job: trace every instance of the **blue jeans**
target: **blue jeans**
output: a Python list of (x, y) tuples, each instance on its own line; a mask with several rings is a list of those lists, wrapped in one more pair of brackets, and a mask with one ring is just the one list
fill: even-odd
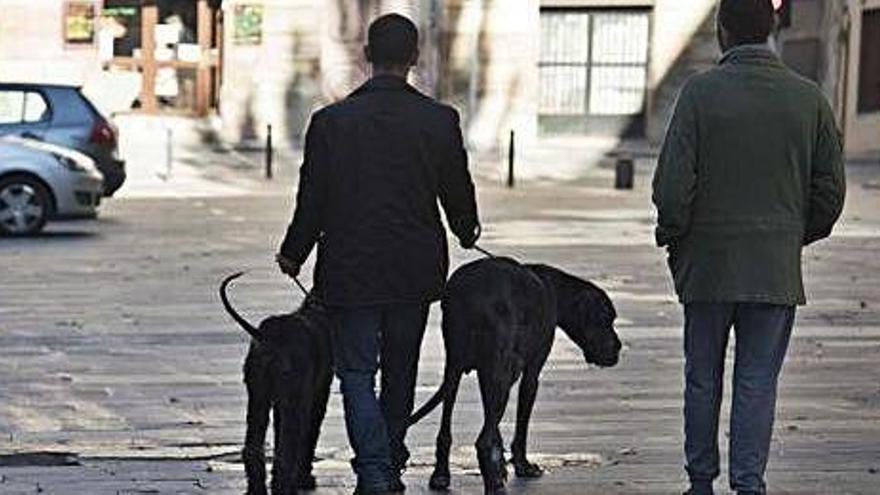
[[(410, 455), (405, 446), (406, 420), (412, 412), (420, 349), (425, 330), (428, 312), (428, 304), (401, 304), (353, 308), (339, 308), (334, 310), (334, 328), (333, 343), (335, 372), (340, 381), (348, 437), (355, 454), (352, 464), (358, 477), (358, 485), (366, 490), (381, 491), (387, 489), (392, 476), (399, 475)], [(375, 378), (379, 368), (382, 372), (380, 397), (376, 397)]]
[(787, 351), (795, 315), (795, 307), (746, 303), (691, 303), (685, 305), (685, 404), (684, 408), (686, 468), (694, 495), (713, 494), (712, 483), (719, 475), (718, 425), (723, 386), (725, 357), (731, 326), (736, 338), (733, 382), (733, 403), (730, 419), (729, 476), (731, 488), (738, 493), (765, 494), (766, 488), (764, 479), (775, 413), (778, 377)]

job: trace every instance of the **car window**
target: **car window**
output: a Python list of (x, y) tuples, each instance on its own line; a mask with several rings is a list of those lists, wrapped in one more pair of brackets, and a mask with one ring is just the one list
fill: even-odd
[(13, 90), (0, 90), (0, 125), (5, 124), (16, 124), (22, 121), (25, 105), (25, 92)]
[(0, 90), (0, 124), (38, 123), (49, 118), (49, 108), (44, 98), (40, 93), (31, 91), (11, 90)]
[(34, 92), (27, 92), (25, 95), (23, 121), (29, 123), (39, 122), (48, 119), (49, 115), (49, 109), (44, 98), (41, 94)]

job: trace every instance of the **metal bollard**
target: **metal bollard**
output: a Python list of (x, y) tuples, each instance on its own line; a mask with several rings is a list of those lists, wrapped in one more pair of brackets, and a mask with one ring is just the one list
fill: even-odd
[(626, 157), (619, 157), (616, 164), (615, 171), (615, 188), (621, 190), (629, 190), (634, 188), (634, 162), (632, 158)]
[(273, 154), (272, 131), (272, 125), (268, 123), (267, 128), (266, 140), (265, 155), (265, 176), (267, 180), (271, 180), (273, 177)]
[(171, 178), (173, 165), (173, 131), (170, 127), (166, 127), (166, 161), (165, 182)]
[(515, 153), (515, 134), (513, 130), (511, 130), (510, 133), (508, 155), (508, 163), (507, 186), (509, 188), (513, 188), (515, 185), (515, 175), (514, 171)]

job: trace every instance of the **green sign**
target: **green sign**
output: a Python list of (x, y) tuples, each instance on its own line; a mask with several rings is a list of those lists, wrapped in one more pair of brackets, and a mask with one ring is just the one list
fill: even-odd
[(115, 7), (105, 7), (102, 12), (102, 15), (106, 17), (134, 17), (138, 15), (138, 7), (133, 7), (117, 6)]
[(234, 43), (240, 45), (257, 45), (261, 43), (262, 37), (263, 5), (240, 4), (235, 6), (234, 14)]

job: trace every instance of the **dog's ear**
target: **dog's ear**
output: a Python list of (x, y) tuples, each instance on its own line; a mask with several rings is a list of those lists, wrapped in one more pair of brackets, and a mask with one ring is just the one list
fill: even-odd
[(580, 322), (588, 327), (596, 328), (597, 327), (605, 328), (612, 325), (617, 316), (616, 310), (610, 298), (606, 292), (591, 282), (585, 282), (577, 300), (575, 310)]

